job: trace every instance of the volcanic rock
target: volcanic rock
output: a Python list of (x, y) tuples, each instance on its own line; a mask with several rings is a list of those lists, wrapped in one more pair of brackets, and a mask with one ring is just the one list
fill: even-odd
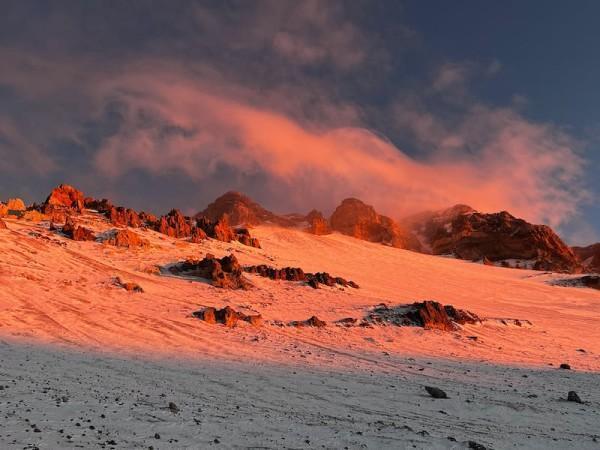
[(81, 211), (84, 207), (84, 197), (83, 193), (72, 186), (65, 184), (61, 184), (51, 192), (44, 203), (44, 211), (51, 211), (54, 207), (65, 208)]
[(443, 305), (434, 301), (424, 301), (406, 305), (401, 305), (394, 307), (389, 307), (384, 304), (378, 305), (369, 313), (365, 319), (365, 323), (386, 324), (390, 324), (398, 326), (416, 326), (428, 329), (436, 329), (444, 331), (455, 331), (457, 328), (457, 324), (475, 324), (481, 321), (476, 315), (468, 311), (454, 308), (452, 305)]
[(162, 216), (158, 222), (158, 227), (157, 231), (168, 236), (178, 238), (189, 237), (191, 234), (191, 225), (189, 219), (184, 216), (178, 209), (172, 209), (166, 216)]
[(448, 397), (446, 393), (441, 389), (437, 388), (438, 387), (425, 386), (424, 388), (430, 396), (436, 399), (447, 399)]
[(579, 403), (583, 403), (581, 399), (578, 394), (574, 391), (570, 391), (568, 392), (567, 401)]
[(139, 284), (132, 282), (125, 282), (121, 280), (118, 276), (115, 280), (115, 284), (120, 287), (130, 292), (138, 293), (142, 293), (144, 292), (142, 288)]
[(330, 223), (331, 229), (356, 238), (372, 242), (378, 242), (395, 247), (408, 249), (417, 251), (421, 251), (421, 246), (417, 238), (410, 232), (401, 228), (398, 224), (388, 217), (378, 214), (372, 206), (368, 205), (357, 199), (353, 198), (349, 198), (344, 200), (335, 210), (330, 219)]
[(14, 199), (9, 199), (6, 205), (8, 211), (25, 211), (26, 207), (23, 201), (19, 198), (12, 198)]
[(254, 326), (258, 326), (262, 325), (262, 318), (260, 314), (256, 315), (246, 315), (240, 312), (236, 311), (227, 305), (225, 308), (220, 309), (216, 309), (213, 307), (208, 307), (203, 310), (194, 312), (193, 315), (208, 323), (213, 324), (220, 323), (231, 328), (235, 326), (240, 321), (244, 321), (249, 323)]
[(331, 233), (331, 228), (328, 221), (325, 218), (322, 213), (314, 209), (308, 213), (306, 217), (306, 221), (308, 222), (308, 228), (305, 230), (311, 233), (317, 235), (326, 235)]
[(295, 321), (290, 323), (290, 326), (299, 327), (303, 327), (307, 326), (321, 328), (326, 327), (326, 322), (321, 320), (316, 316), (311, 316), (310, 318), (304, 321)]
[(343, 286), (347, 286), (358, 289), (359, 285), (352, 281), (348, 281), (341, 277), (333, 277), (326, 272), (312, 273), (305, 273), (301, 268), (287, 267), (280, 269), (275, 268), (264, 265), (258, 265), (254, 266), (247, 266), (242, 269), (246, 272), (254, 274), (274, 280), (295, 281), (306, 281), (312, 287), (316, 289), (321, 283), (332, 287), (336, 284)]
[(206, 234), (202, 229), (197, 227), (193, 227), (191, 231), (190, 242), (196, 243), (200, 243), (208, 238)]
[(114, 230), (114, 234), (109, 238), (103, 241), (110, 245), (128, 248), (145, 247), (149, 246), (149, 242), (141, 237), (136, 233), (127, 229), (122, 229), (118, 230)]
[(107, 214), (108, 218), (113, 225), (120, 226), (128, 226), (136, 228), (141, 226), (141, 220), (135, 210), (129, 208), (119, 207), (111, 207)]
[(201, 260), (188, 260), (174, 265), (169, 268), (172, 274), (203, 278), (210, 280), (212, 285), (216, 287), (230, 289), (245, 289), (249, 288), (250, 284), (242, 274), (242, 269), (234, 254), (219, 259), (208, 253), (205, 258)]
[(519, 260), (523, 262), (518, 267), (540, 270), (548, 270), (564, 272), (579, 272), (581, 267), (574, 253), (553, 231), (550, 227), (543, 225), (534, 225), (513, 216), (506, 211), (490, 214), (480, 213), (465, 205), (456, 206), (436, 213), (423, 214), (406, 220), (411, 226), (413, 231), (420, 236), (431, 253), (436, 255), (451, 254), (459, 258), (476, 261), (497, 262), (506, 267), (511, 266), (510, 260)]

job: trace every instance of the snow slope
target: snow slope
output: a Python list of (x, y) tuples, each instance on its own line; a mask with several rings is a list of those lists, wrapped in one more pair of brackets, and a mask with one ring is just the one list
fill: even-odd
[[(561, 275), (499, 268), (400, 250), (339, 235), (315, 236), (293, 230), (270, 227), (253, 228), (264, 249), (212, 241), (196, 244), (172, 239), (154, 232), (136, 230), (153, 245), (145, 250), (126, 250), (89, 242), (74, 242), (49, 232), (44, 225), (7, 220), (9, 231), (0, 231), (0, 306), (1, 372), (0, 411), (11, 423), (0, 435), (1, 448), (24, 448), (28, 443), (43, 448), (61, 448), (110, 441), (114, 435), (114, 448), (203, 448), (211, 444), (227, 448), (406, 448), (464, 448), (469, 438), (497, 448), (600, 448), (594, 437), (600, 422), (597, 383), (600, 366), (600, 291), (549, 285)], [(234, 329), (208, 325), (190, 315), (202, 306), (230, 306), (246, 312), (260, 312), (267, 321), (303, 320), (314, 314), (327, 321), (364, 316), (377, 303), (397, 304), (431, 299), (475, 312), (489, 320), (454, 333), (395, 327), (347, 328), (330, 325), (324, 329), (278, 327), (269, 323), (258, 329), (245, 324)], [(243, 263), (301, 267), (306, 271), (326, 271), (358, 282), (360, 290), (331, 288), (315, 290), (300, 284), (249, 277), (256, 288), (246, 291), (222, 291), (202, 282), (160, 276), (155, 268), (189, 257), (199, 257), (208, 252), (221, 256), (233, 251)], [(68, 431), (78, 439), (70, 443), (57, 430), (72, 430), (71, 418), (86, 415), (98, 422), (103, 407), (116, 409), (98, 441), (96, 432)], [(423, 384), (438, 385), (449, 392), (451, 400), (433, 400), (424, 395)], [(134, 295), (114, 285), (114, 277), (140, 284), (146, 292)], [(587, 403), (582, 405), (562, 401), (568, 390), (577, 390)], [(110, 228), (91, 213), (83, 219), (99, 232)], [(55, 397), (64, 390), (78, 400), (57, 407)], [(531, 326), (504, 325), (501, 317), (531, 321)], [(183, 407), (178, 415), (162, 409), (171, 400)], [(40, 433), (25, 432), (27, 418), (38, 422)], [(576, 371), (556, 369), (567, 361)]]

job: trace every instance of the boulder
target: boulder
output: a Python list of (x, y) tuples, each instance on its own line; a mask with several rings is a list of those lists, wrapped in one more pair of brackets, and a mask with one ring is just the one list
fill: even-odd
[(290, 323), (290, 326), (299, 327), (304, 327), (308, 326), (312, 327), (321, 328), (326, 327), (326, 322), (321, 320), (316, 316), (311, 316), (310, 318), (304, 321), (294, 321)]
[(191, 224), (188, 218), (183, 215), (178, 209), (173, 209), (165, 216), (163, 216), (159, 219), (157, 231), (170, 237), (179, 238), (190, 237), (192, 228)]
[(381, 243), (395, 247), (418, 251), (422, 248), (417, 238), (409, 231), (402, 228), (398, 224), (388, 217), (378, 214), (373, 207), (355, 198), (347, 198), (338, 206), (332, 215), (329, 222), (332, 230), (337, 231), (343, 234), (367, 241)]
[(93, 231), (89, 229), (82, 226), (76, 226), (73, 231), (72, 234), (72, 239), (76, 241), (95, 241), (96, 237)]
[(121, 280), (118, 276), (115, 280), (115, 284), (120, 287), (128, 291), (129, 292), (139, 293), (143, 293), (144, 291), (142, 287), (138, 284), (133, 282), (125, 282)]
[(426, 386), (424, 388), (430, 396), (436, 399), (448, 399), (448, 397), (446, 393), (441, 389), (436, 387)]
[(583, 403), (583, 402), (579, 396), (575, 391), (570, 391), (568, 392), (567, 401), (579, 403)]
[(11, 198), (13, 199), (9, 199), (6, 205), (8, 211), (25, 211), (26, 207), (23, 201), (19, 198)]
[(109, 238), (103, 241), (110, 245), (127, 248), (143, 248), (149, 246), (149, 242), (141, 237), (136, 233), (127, 229), (122, 229), (118, 230), (114, 230), (114, 234)]

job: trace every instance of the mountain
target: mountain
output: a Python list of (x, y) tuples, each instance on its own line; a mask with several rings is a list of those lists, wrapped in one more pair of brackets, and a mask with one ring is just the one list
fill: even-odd
[(241, 193), (234, 191), (229, 191), (224, 194), (211, 203), (202, 211), (195, 216), (196, 218), (205, 217), (214, 221), (220, 220), (224, 215), (228, 216), (230, 225), (235, 226), (253, 226), (265, 223), (270, 223), (282, 226), (295, 226), (298, 221), (284, 216), (277, 215), (272, 212), (267, 210), (247, 196)]
[(596, 243), (589, 246), (583, 247), (572, 247), (573, 252), (574, 252), (581, 262), (583, 266), (585, 271), (592, 272), (600, 273), (600, 243)]
[(333, 213), (330, 219), (330, 228), (343, 234), (367, 241), (383, 243), (395, 247), (408, 249), (417, 251), (421, 251), (421, 246), (415, 235), (411, 232), (404, 229), (390, 218), (377, 213), (373, 207), (355, 198), (347, 198), (339, 205)]
[(412, 231), (418, 236), (429, 253), (438, 255), (451, 254), (461, 259), (481, 260), (502, 265), (563, 272), (581, 272), (581, 265), (576, 255), (551, 228), (545, 225), (535, 225), (513, 216), (506, 211), (488, 214), (478, 212), (466, 205), (458, 205), (441, 211), (424, 213), (408, 218), (406, 222)]

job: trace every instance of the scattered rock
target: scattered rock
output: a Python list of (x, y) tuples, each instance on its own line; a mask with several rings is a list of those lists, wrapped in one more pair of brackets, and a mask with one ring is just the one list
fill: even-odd
[(179, 412), (180, 410), (178, 406), (173, 402), (169, 402), (168, 407), (168, 408), (171, 412), (175, 414)]
[(487, 448), (485, 446), (474, 441), (468, 441), (468, 448), (472, 450), (487, 450)]
[(316, 316), (313, 316), (308, 319), (304, 321), (295, 321), (290, 323), (290, 326), (299, 327), (309, 326), (313, 327), (322, 328), (327, 326), (326, 322), (321, 320)]
[(95, 241), (96, 237), (93, 231), (81, 226), (76, 225), (72, 217), (73, 216), (68, 216), (64, 225), (61, 230), (64, 235), (76, 241)]
[(430, 396), (436, 399), (447, 399), (448, 397), (446, 393), (442, 390), (436, 387), (426, 386), (425, 385), (425, 389)]
[(118, 276), (115, 280), (115, 285), (116, 285), (130, 292), (139, 293), (144, 293), (143, 289), (139, 284), (131, 282), (125, 282), (121, 280)]
[(336, 284), (343, 286), (348, 286), (357, 289), (360, 287), (354, 281), (348, 281), (340, 277), (333, 277), (326, 272), (310, 273), (305, 273), (301, 268), (287, 267), (280, 269), (275, 268), (264, 265), (257, 265), (255, 266), (246, 266), (242, 269), (246, 272), (254, 274), (274, 280), (295, 281), (303, 281), (315, 289), (319, 288), (319, 284), (323, 284), (329, 286), (333, 286)]
[(235, 326), (241, 320), (249, 323), (254, 326), (262, 326), (262, 317), (260, 314), (256, 315), (247, 315), (237, 311), (227, 305), (225, 308), (219, 309), (212, 307), (208, 307), (203, 310), (194, 312), (192, 315), (210, 324), (214, 324), (219, 323), (231, 328)]
[(582, 403), (583, 403), (581, 399), (578, 394), (574, 391), (570, 391), (568, 392), (567, 401), (571, 402)]
[(571, 366), (570, 365), (566, 363), (562, 363), (561, 365), (560, 363), (559, 369), (570, 370), (571, 370)]

